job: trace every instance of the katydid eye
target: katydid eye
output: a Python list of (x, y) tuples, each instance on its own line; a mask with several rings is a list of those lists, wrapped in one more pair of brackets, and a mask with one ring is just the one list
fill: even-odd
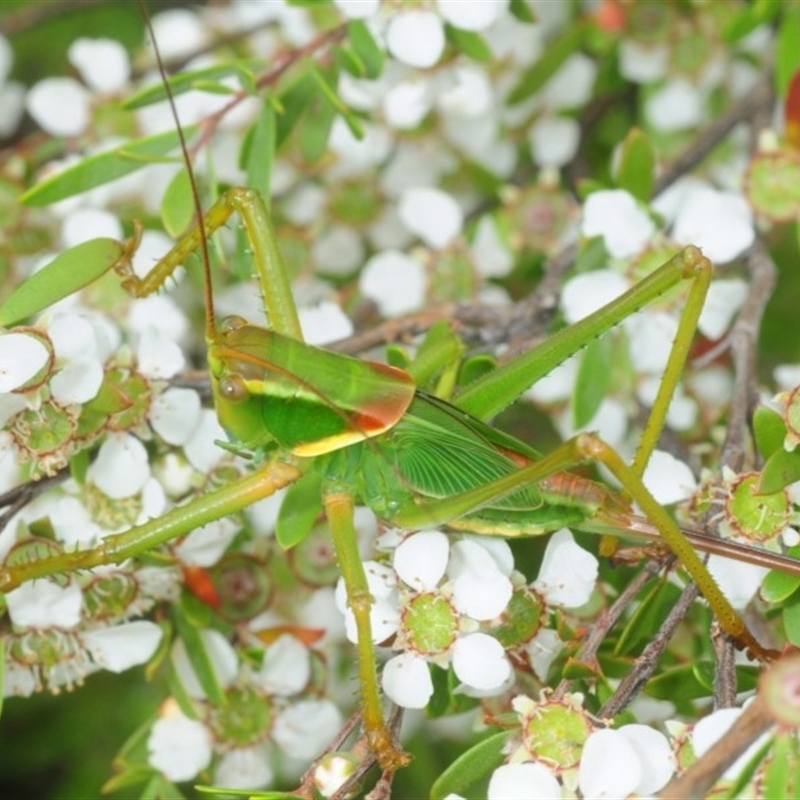
[(226, 400), (230, 402), (240, 402), (246, 400), (249, 395), (244, 379), (239, 374), (232, 374), (223, 377), (219, 380), (218, 385), (220, 395)]
[(248, 324), (244, 318), (236, 315), (232, 315), (223, 319), (220, 325), (220, 330), (224, 333), (232, 331), (242, 327)]

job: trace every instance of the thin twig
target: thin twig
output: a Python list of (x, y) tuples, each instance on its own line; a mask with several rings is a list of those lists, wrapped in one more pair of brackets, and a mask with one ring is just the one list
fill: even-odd
[[(601, 645), (607, 638), (609, 632), (646, 584), (660, 572), (666, 563), (650, 560), (645, 566), (626, 586), (609, 608), (598, 617), (585, 639), (584, 643), (575, 658), (577, 662), (591, 666), (597, 664), (597, 653)], [(553, 699), (557, 700), (561, 698), (570, 690), (571, 680), (563, 679), (553, 692)], [(667, 560), (672, 560), (671, 555)]]
[(604, 718), (612, 718), (623, 711), (638, 694), (653, 674), (663, 653), (677, 628), (699, 595), (699, 591), (695, 583), (690, 583), (685, 588), (656, 635), (647, 645), (639, 658), (637, 658), (633, 669), (623, 679), (612, 696), (600, 710), (599, 715)]

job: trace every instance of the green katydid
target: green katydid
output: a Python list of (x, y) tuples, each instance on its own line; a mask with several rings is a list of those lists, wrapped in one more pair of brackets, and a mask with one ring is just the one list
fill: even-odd
[[(325, 507), (359, 633), (359, 665), (365, 727), (371, 745), (385, 769), (397, 768), (405, 760), (383, 721), (369, 620), (370, 597), (355, 540), (351, 513), (357, 497), (372, 507), (383, 521), (411, 530), (437, 525), (489, 535), (533, 536), (567, 526), (597, 532), (658, 531), (700, 585), (723, 628), (739, 645), (766, 659), (773, 654), (759, 645), (712, 580), (686, 539), (641, 483), (641, 475), (663, 427), (666, 410), (686, 357), (710, 278), (711, 264), (694, 248), (687, 248), (621, 298), (467, 388), (450, 403), (417, 390), (413, 378), (405, 372), (327, 352), (303, 343), (290, 289), (264, 203), (254, 191), (236, 189), (227, 193), (142, 282), (129, 275), (125, 285), (138, 296), (157, 290), (175, 268), (236, 210), (245, 223), (272, 329), (229, 318), (217, 329), (212, 308), (208, 258), (203, 259), (206, 275), (206, 337), (213, 394), (218, 416), (239, 450), (254, 455), (260, 464), (252, 474), (153, 521), (107, 538), (97, 547), (0, 568), (0, 591), (5, 592), (32, 578), (122, 561), (155, 547), (209, 521), (230, 514), (311, 472), (322, 478)], [(684, 279), (691, 282), (689, 297), (660, 391), (632, 468), (595, 436), (581, 435), (544, 457), (485, 422), (535, 381), (581, 347)], [(624, 486), (624, 496), (565, 470), (585, 461), (598, 461), (608, 466)], [(693, 536), (695, 545), (752, 559), (752, 550)], [(632, 511), (631, 498), (644, 511), (645, 520)], [(776, 556), (770, 564), (784, 565)]]

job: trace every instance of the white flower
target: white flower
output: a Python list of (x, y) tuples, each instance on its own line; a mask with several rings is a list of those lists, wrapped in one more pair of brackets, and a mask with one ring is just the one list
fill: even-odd
[(50, 389), (54, 400), (63, 405), (88, 402), (96, 396), (102, 384), (104, 375), (102, 365), (93, 355), (74, 359), (66, 365), (53, 376), (50, 382)]
[(282, 634), (266, 650), (262, 665), (253, 675), (254, 682), (271, 695), (290, 696), (304, 690), (311, 677), (311, 665), (308, 648), (292, 635)]
[(497, 768), (493, 773), (488, 788), (488, 800), (552, 800), (562, 797), (561, 785), (553, 773), (544, 764), (527, 762), (525, 763), (507, 764)]
[(692, 495), (697, 488), (697, 482), (690, 468), (684, 463), (665, 451), (654, 450), (646, 466), (642, 481), (659, 504), (667, 505), (687, 499)]
[(191, 465), (200, 472), (207, 473), (224, 457), (224, 451), (214, 443), (218, 440), (225, 441), (227, 437), (218, 420), (216, 413), (210, 409), (202, 409), (200, 421), (189, 441), (184, 444), (184, 452)]
[(471, 0), (467, 3), (462, 0), (437, 0), (437, 9), (446, 22), (457, 28), (473, 31), (482, 31), (494, 23), (505, 12), (507, 5), (507, 0)]
[(474, 541), (466, 539), (453, 543), (450, 552), (450, 561), (448, 565), (448, 574), (452, 582), (453, 602), (457, 610), (466, 616), (479, 621), (488, 621), (500, 615), (507, 606), (513, 591), (511, 582), (507, 574), (501, 571), (497, 564), (482, 545)]
[(530, 127), (528, 139), (535, 163), (542, 167), (560, 167), (570, 162), (576, 155), (580, 138), (580, 128), (576, 120), (564, 117), (542, 116)]
[(581, 231), (585, 237), (603, 236), (608, 253), (615, 258), (625, 258), (635, 255), (645, 247), (655, 231), (655, 225), (648, 215), (641, 209), (632, 195), (621, 189), (592, 192), (584, 204)]
[(157, 624), (143, 619), (107, 628), (87, 631), (81, 634), (81, 639), (97, 665), (108, 671), (119, 673), (133, 667), (147, 662), (154, 654), (162, 638), (163, 631)]
[(153, 429), (165, 442), (178, 446), (185, 444), (193, 434), (200, 422), (201, 416), (201, 404), (199, 396), (194, 390), (177, 387), (173, 387), (158, 395), (153, 398), (148, 413), (148, 419)]
[(376, 302), (382, 315), (389, 317), (399, 316), (418, 309), (424, 301), (427, 279), (424, 267), (414, 258), (398, 251), (388, 250), (372, 256), (366, 264), (359, 277), (359, 286), (364, 295)]
[(0, 392), (10, 392), (22, 386), (36, 375), (47, 364), (49, 357), (48, 350), (39, 338), (22, 333), (13, 332), (0, 335)]
[(643, 84), (654, 82), (664, 75), (668, 61), (668, 48), (664, 46), (647, 47), (629, 38), (623, 38), (619, 45), (619, 66), (620, 72), (624, 77), (633, 82)]
[(755, 235), (752, 211), (741, 194), (734, 192), (723, 192), (704, 187), (687, 192), (674, 224), (673, 236), (680, 244), (694, 244), (702, 249), (705, 255), (714, 262), (726, 263), (733, 260), (752, 245)]
[(311, 249), (312, 256), (319, 270), (327, 274), (338, 275), (348, 275), (360, 266), (364, 259), (365, 249), (362, 237), (352, 229), (341, 225), (335, 225), (325, 231), (316, 238)]
[(229, 789), (253, 790), (267, 787), (273, 782), (274, 774), (269, 764), (268, 758), (269, 754), (267, 748), (262, 744), (258, 744), (248, 747), (239, 747), (222, 754), (214, 770), (214, 785), (223, 786)]
[(173, 700), (162, 712), (162, 716), (154, 724), (147, 741), (148, 763), (171, 781), (180, 782), (191, 780), (211, 763), (212, 751), (212, 742), (211, 733), (201, 722), (190, 719), (184, 715)]
[[(361, 19), (369, 17), (375, 14), (380, 7), (380, 0), (333, 0), (333, 4), (343, 15), (349, 19)], [(220, 785), (228, 785), (224, 783)]]
[(472, 118), (489, 112), (492, 106), (494, 95), (491, 83), (486, 73), (478, 68), (468, 65), (461, 65), (454, 68), (450, 74), (452, 85), (441, 90), (438, 95), (437, 102), (438, 107), (443, 114)]
[(406, 708), (412, 708), (421, 709), (426, 707), (434, 691), (429, 669), (427, 662), (422, 658), (411, 652), (403, 652), (391, 658), (385, 665), (382, 672), (381, 681), (384, 692), (394, 702)]
[(167, 379), (172, 377), (185, 366), (185, 356), (177, 343), (166, 336), (164, 332), (152, 327), (147, 327), (143, 332), (139, 340), (136, 350), (137, 363), (141, 372), (151, 378)]
[(416, 128), (430, 111), (433, 103), (433, 96), (427, 81), (423, 79), (417, 79), (400, 82), (389, 90), (383, 98), (383, 108), (387, 124), (391, 127), (400, 130), (408, 130)]
[(742, 306), (749, 293), (749, 286), (744, 280), (736, 278), (714, 280), (711, 284), (698, 322), (698, 328), (703, 335), (713, 341), (720, 339), (730, 326), (733, 319)]
[(608, 304), (630, 288), (630, 282), (620, 273), (610, 269), (602, 269), (580, 274), (567, 281), (562, 291), (560, 304), (566, 320), (570, 324), (577, 322)]
[(450, 546), (448, 537), (439, 531), (433, 530), (418, 532), (404, 539), (396, 548), (393, 555), (393, 567), (400, 579), (415, 590), (423, 592), (435, 589), (444, 575), (448, 563)]
[(487, 278), (508, 276), (513, 266), (514, 260), (509, 250), (499, 237), (495, 222), (491, 216), (486, 215), (481, 217), (476, 227), (474, 239), (472, 243), (472, 250), (477, 269), (481, 276)]
[(83, 79), (89, 87), (98, 92), (108, 93), (119, 91), (125, 87), (130, 76), (130, 63), (126, 49), (116, 40), (104, 38), (91, 39), (87, 38), (79, 38), (70, 45), (68, 55), (71, 64), (78, 69)]
[(65, 216), (62, 223), (62, 238), (64, 247), (71, 248), (79, 244), (95, 238), (104, 237), (120, 240), (124, 237), (120, 220), (113, 214), (105, 210), (92, 208), (76, 208)]
[(120, 499), (129, 497), (141, 491), (151, 476), (147, 452), (144, 446), (138, 439), (127, 433), (115, 433), (109, 435), (101, 446), (95, 459), (88, 469), (88, 479), (111, 499)]
[(78, 136), (84, 132), (89, 122), (89, 96), (85, 88), (74, 79), (54, 77), (44, 79), (35, 84), (28, 92), (26, 100), (27, 110), (38, 124), (48, 133), (54, 136)]
[(309, 345), (321, 345), (351, 336), (353, 332), (353, 323), (336, 302), (324, 301), (315, 306), (301, 308), (298, 312), (304, 339)]
[(203, 567), (209, 567), (217, 563), (228, 548), (236, 535), (241, 529), (241, 525), (229, 516), (208, 523), (201, 527), (195, 529), (179, 543), (175, 547), (175, 552), (178, 558), (186, 565)]
[(703, 105), (700, 90), (686, 79), (673, 79), (648, 99), (645, 106), (645, 113), (649, 121), (654, 127), (663, 132), (668, 133), (695, 127), (701, 122), (703, 114)]
[(538, 577), (533, 586), (545, 599), (548, 605), (570, 608), (578, 607), (587, 602), (594, 588), (598, 573), (598, 561), (591, 553), (579, 547), (568, 529), (563, 529), (552, 535), (548, 543)]
[(476, 632), (458, 638), (453, 646), (452, 661), (455, 674), (468, 690), (472, 689), (478, 692), (494, 692), (504, 686), (512, 676), (512, 667), (499, 640), (480, 632)]
[(339, 709), (329, 700), (306, 700), (294, 704), (278, 715), (271, 736), (285, 753), (293, 758), (308, 761), (318, 756), (332, 740), (341, 727), (342, 719)]
[(419, 9), (401, 11), (391, 18), (386, 31), (386, 42), (389, 52), (398, 60), (413, 67), (426, 68), (433, 66), (439, 59), (444, 51), (445, 37), (441, 19), (433, 12)]
[(68, 629), (76, 626), (80, 622), (83, 596), (80, 588), (75, 582), (63, 587), (48, 579), (38, 579), (26, 582), (16, 589), (7, 593), (5, 599), (11, 621), (15, 628), (44, 628), (55, 627)]
[(589, 736), (584, 745), (579, 770), (579, 786), (583, 796), (600, 799), (607, 798), (625, 798), (634, 792), (643, 778), (643, 768), (633, 744), (616, 730), (604, 729), (596, 731)]
[(446, 247), (462, 231), (463, 215), (459, 206), (452, 196), (437, 188), (422, 187), (407, 189), (401, 197), (399, 207), (400, 218), (409, 229), (421, 237), (426, 244), (432, 248), (439, 249)]

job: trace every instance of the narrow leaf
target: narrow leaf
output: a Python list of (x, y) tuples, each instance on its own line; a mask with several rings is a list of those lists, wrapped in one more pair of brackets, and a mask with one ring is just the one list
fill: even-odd
[(787, 96), (791, 80), (800, 67), (800, 14), (796, 4), (788, 4), (782, 17), (778, 30), (775, 54), (775, 79), (777, 92), (780, 97), (788, 98)]
[(177, 238), (186, 231), (194, 219), (195, 211), (189, 174), (185, 168), (178, 171), (173, 178), (167, 188), (162, 199), (161, 208), (161, 215), (165, 230), (172, 238)]
[(92, 283), (115, 265), (125, 253), (125, 244), (109, 238), (99, 238), (82, 243), (64, 252), (14, 290), (0, 310), (0, 326), (7, 327), (42, 311), (57, 302)]
[(176, 625), (179, 635), (184, 643), (189, 660), (199, 682), (210, 702), (222, 706), (226, 704), (225, 692), (219, 680), (211, 655), (201, 634), (201, 629), (197, 627), (185, 616), (182, 607), (175, 606)]
[(538, 92), (566, 61), (569, 57), (578, 50), (583, 41), (585, 30), (585, 25), (576, 22), (567, 28), (564, 32), (553, 39), (539, 59), (535, 60), (524, 72), (521, 78), (510, 94), (508, 100), (510, 104), (520, 103)]
[(259, 192), (267, 203), (271, 194), (271, 177), (275, 154), (276, 142), (276, 111), (271, 103), (265, 102), (246, 140), (247, 148), (243, 150), (243, 167), (247, 177), (247, 185)]
[[(178, 147), (180, 142), (178, 133), (174, 130), (128, 142), (114, 149), (89, 157), (72, 167), (68, 168), (31, 188), (19, 199), (22, 203), (33, 206), (47, 205), (84, 192), (135, 172), (150, 163), (160, 161), (161, 157)], [(195, 125), (184, 129), (185, 136), (192, 136), (197, 129)]]
[(366, 71), (366, 77), (373, 80), (379, 77), (382, 73), (386, 55), (376, 42), (367, 26), (361, 20), (353, 20), (348, 23), (348, 35), (350, 43), (355, 53), (363, 63)]
[(479, 782), (487, 780), (491, 773), (503, 763), (503, 749), (508, 737), (507, 733), (501, 732), (483, 740), (456, 759), (435, 782), (430, 791), (430, 800), (442, 800), (449, 794), (456, 794), (467, 795), (469, 789)]
[(479, 34), (475, 32), (462, 29), (447, 24), (445, 27), (446, 38), (453, 46), (463, 54), (477, 62), (489, 62), (492, 58), (492, 51), (484, 38)]
[(654, 148), (645, 134), (637, 128), (633, 128), (627, 135), (622, 145), (621, 154), (618, 164), (616, 179), (619, 187), (626, 190), (639, 200), (646, 203), (652, 196), (655, 179), (656, 158)]
[[(219, 64), (195, 70), (183, 72), (169, 78), (168, 82), (174, 96), (182, 94), (193, 89), (215, 85), (219, 86), (219, 79), (235, 75), (245, 86), (249, 80), (252, 86), (256, 84), (252, 74), (263, 65), (257, 58)], [(153, 85), (145, 88), (128, 98), (121, 106), (127, 110), (132, 110), (144, 107), (167, 99), (166, 88), (161, 80)], [(228, 93), (231, 87), (227, 87)]]
[(276, 524), (275, 533), (276, 540), (283, 549), (290, 549), (305, 539), (322, 512), (321, 489), (322, 478), (318, 472), (309, 472), (289, 487), (282, 503)]
[(609, 389), (611, 380), (613, 348), (613, 340), (610, 336), (592, 340), (584, 351), (580, 363), (572, 398), (573, 421), (576, 428), (583, 428), (594, 417)]

